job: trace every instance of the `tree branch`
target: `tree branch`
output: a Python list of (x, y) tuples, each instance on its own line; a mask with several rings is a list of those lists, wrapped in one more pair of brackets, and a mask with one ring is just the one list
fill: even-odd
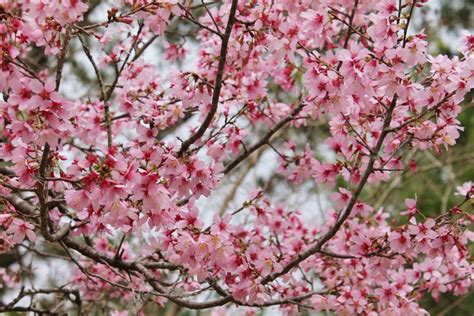
[(269, 275), (262, 280), (262, 284), (266, 284), (276, 279), (280, 276), (284, 275), (297, 266), (303, 261), (312, 255), (320, 251), (325, 244), (333, 237), (334, 237), (349, 216), (361, 193), (370, 175), (373, 171), (375, 161), (386, 137), (388, 133), (386, 130), (392, 119), (392, 114), (395, 108), (397, 101), (397, 97), (394, 96), (383, 123), (382, 132), (370, 156), (367, 167), (353, 195), (342, 215), (335, 224), (316, 244), (293, 259), (280, 271)]
[(189, 138), (183, 142), (180, 149), (177, 154), (178, 156), (182, 156), (187, 149), (204, 134), (207, 129), (210, 125), (217, 111), (223, 81), (223, 77), (227, 56), (228, 46), (229, 40), (235, 21), (235, 17), (237, 9), (238, 0), (233, 0), (232, 3), (227, 24), (224, 35), (222, 36), (222, 40), (216, 77), (213, 92), (212, 99), (211, 108), (204, 121), (197, 131)]

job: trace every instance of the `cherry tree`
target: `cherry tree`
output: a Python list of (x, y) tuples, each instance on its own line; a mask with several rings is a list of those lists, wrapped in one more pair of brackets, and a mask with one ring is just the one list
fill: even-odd
[[(427, 294), (436, 299), (446, 292), (461, 296), (469, 291), (474, 278), (470, 244), (474, 237), (471, 230), (473, 182), (464, 183), (457, 192), (458, 202), (436, 218), (429, 218), (417, 206), (416, 192), (406, 198), (403, 223), (393, 222), (388, 208), (375, 207), (364, 201), (364, 190), (388, 181), (398, 173), (416, 169), (416, 161), (407, 159), (411, 147), (437, 154), (454, 146), (463, 129), (458, 120), (466, 94), (474, 87), (474, 37), (466, 33), (459, 56), (430, 55), (425, 34), (409, 32), (413, 16), (427, 4), (424, 0), (273, 0), (175, 1), (124, 0), (87, 3), (79, 0), (0, 0), (1, 75), (0, 128), (2, 135), (0, 146), (0, 253), (19, 252), (32, 262), (46, 258), (65, 260), (69, 273), (61, 276), (63, 283), (45, 287), (29, 286), (28, 266), (22, 262), (0, 270), (1, 284), (15, 293), (10, 301), (0, 304), (0, 311), (73, 311), (86, 315), (99, 305), (115, 315), (145, 313), (145, 307), (171, 305), (194, 310), (210, 309), (216, 315), (253, 312), (276, 305), (284, 314), (294, 315), (306, 310), (340, 314), (422, 315), (427, 313), (419, 301)], [(313, 205), (311, 213), (274, 199), (267, 186), (257, 184), (245, 191), (245, 200), (237, 209), (229, 206), (241, 179), (231, 187), (225, 179), (242, 169), (269, 169), (281, 186), (295, 188), (305, 185), (323, 188), (327, 193), (329, 207)], [(78, 80), (73, 68), (76, 63), (88, 63), (89, 83)], [(323, 124), (329, 132), (329, 137), (306, 137), (311, 126)], [(258, 164), (256, 157), (269, 152), (276, 161), (275, 168)], [(199, 201), (217, 194), (227, 195), (222, 206)], [(53, 301), (48, 309), (40, 300), (46, 295)], [(323, 147), (332, 154), (322, 158), (316, 154)], [(159, 56), (162, 65), (158, 67), (149, 54)], [(41, 66), (33, 56), (43, 56), (47, 63)], [(159, 42), (165, 53), (158, 53), (154, 44)]]

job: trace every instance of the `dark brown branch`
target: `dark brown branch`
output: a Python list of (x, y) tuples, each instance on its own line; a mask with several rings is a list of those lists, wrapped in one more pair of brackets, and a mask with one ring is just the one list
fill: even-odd
[(93, 58), (89, 48), (86, 44), (84, 39), (79, 35), (78, 34), (78, 38), (83, 48), (83, 50), (85, 54), (89, 60), (94, 70), (99, 86), (101, 98), (103, 100), (105, 99), (104, 84), (100, 70)]
[[(29, 307), (14, 306), (24, 298), (29, 296), (32, 297), (39, 294), (63, 294), (65, 298), (76, 304), (80, 313), (82, 303), (79, 291), (74, 289), (69, 289), (61, 287), (56, 288), (36, 289), (30, 289), (26, 290), (23, 288), (21, 288), (17, 296), (9, 303), (5, 305), (0, 304), (0, 312), (28, 311), (43, 314), (48, 314), (48, 311), (41, 310), (35, 308), (30, 305)], [(70, 296), (73, 294), (74, 298)]]
[(319, 253), (326, 256), (341, 259), (354, 259), (359, 257), (349, 255), (338, 254), (325, 250), (322, 249), (317, 252)]
[(348, 26), (349, 26), (343, 47), (346, 48), (348, 47), (349, 41), (351, 36), (353, 32), (353, 22), (357, 9), (359, 2), (359, 0), (355, 0), (353, 8), (351, 14), (349, 18)]
[(244, 160), (250, 155), (261, 147), (268, 143), (270, 139), (276, 132), (282, 128), (289, 122), (294, 119), (297, 114), (302, 110), (305, 105), (304, 103), (300, 103), (291, 113), (289, 116), (282, 120), (271, 128), (260, 140), (245, 151), (239, 155), (239, 156), (226, 166), (224, 170), (224, 174), (227, 174), (240, 164)]
[(406, 121), (400, 125), (396, 127), (388, 129), (387, 128), (387, 133), (390, 133), (398, 131), (408, 125), (419, 120), (425, 116), (425, 115), (435, 111), (438, 109), (454, 95), (455, 95), (456, 91), (454, 91), (446, 96), (433, 107), (429, 108), (427, 108), (424, 110), (419, 114)]
[(29, 65), (28, 65), (18, 57), (15, 60), (10, 57), (11, 56), (5, 55), (2, 57), (5, 58), (8, 62), (25, 71), (28, 75), (24, 74), (27, 76), (29, 75), (29, 77), (34, 78), (41, 82), (43, 85), (44, 83), (44, 81), (38, 76), (36, 72), (31, 69)]
[(215, 26), (218, 33), (221, 33), (219, 26), (216, 22), (213, 16), (208, 7), (204, 1), (205, 0), (201, 0), (201, 2), (205, 9), (207, 13), (211, 19), (214, 25)]
[(139, 39), (141, 33), (143, 29), (143, 24), (140, 24), (135, 38), (120, 68), (117, 73), (113, 82), (105, 94), (102, 100), (104, 103), (104, 118), (106, 126), (107, 134), (107, 142), (108, 148), (112, 148), (112, 124), (110, 116), (110, 109), (109, 102), (116, 87), (119, 79), (127, 64), (129, 60), (133, 50), (135, 49)]
[(219, 36), (222, 40), (225, 35), (219, 32), (219, 29), (215, 30), (199, 22), (193, 15), (190, 11), (186, 9), (183, 5), (179, 4), (179, 7), (186, 13), (181, 17), (200, 27), (201, 28), (205, 29), (214, 34), (218, 36)]
[[(343, 46), (343, 47), (345, 50), (348, 46), (350, 38), (354, 31), (353, 22), (357, 9), (358, 3), (359, 5), (359, 0), (355, 0), (353, 8), (350, 16), (347, 25), (348, 27), (347, 33)], [(341, 60), (338, 64), (337, 69), (339, 71), (342, 65), (342, 61)], [(346, 24), (346, 23), (343, 22), (343, 24)]]
[(314, 245), (305, 251), (301, 253), (295, 258), (292, 260), (280, 271), (269, 275), (262, 280), (262, 284), (266, 284), (289, 272), (300, 264), (300, 263), (321, 250), (324, 245), (333, 237), (334, 237), (349, 216), (361, 193), (367, 182), (369, 177), (373, 171), (374, 164), (378, 156), (378, 152), (381, 150), (384, 140), (388, 133), (386, 129), (390, 124), (392, 119), (392, 115), (397, 102), (397, 97), (394, 96), (383, 123), (382, 132), (371, 154), (365, 171), (356, 189), (353, 193), (352, 197), (341, 216), (330, 230)]
[(211, 108), (204, 121), (197, 131), (189, 138), (185, 141), (183, 143), (177, 155), (182, 156), (187, 149), (204, 134), (207, 129), (210, 125), (217, 111), (223, 80), (223, 76), (227, 57), (227, 53), (229, 40), (235, 21), (235, 17), (237, 9), (238, 0), (233, 0), (232, 3), (227, 24), (224, 35), (222, 36), (222, 40), (217, 71), (213, 93), (212, 97)]
[(0, 166), (0, 173), (1, 175), (11, 177), (15, 176), (15, 173), (11, 170), (6, 167)]
[(48, 202), (46, 201), (47, 191), (46, 181), (44, 180), (49, 157), (50, 147), (48, 143), (45, 143), (38, 173), (39, 179), (36, 184), (36, 191), (40, 204), (40, 230), (45, 239), (51, 242), (57, 241), (63, 239), (69, 232), (70, 228), (69, 224), (65, 224), (54, 233), (50, 233), (50, 224)]
[(58, 58), (56, 70), (56, 90), (59, 90), (60, 85), (62, 78), (62, 74), (65, 60), (68, 48), (70, 38), (69, 29), (68, 27), (64, 36), (64, 42), (59, 55)]
[(408, 16), (407, 21), (404, 28), (403, 35), (402, 47), (405, 48), (407, 42), (407, 38), (408, 30), (413, 13), (414, 9), (416, 5), (416, 0), (413, 0), (413, 2), (410, 8), (410, 11)]

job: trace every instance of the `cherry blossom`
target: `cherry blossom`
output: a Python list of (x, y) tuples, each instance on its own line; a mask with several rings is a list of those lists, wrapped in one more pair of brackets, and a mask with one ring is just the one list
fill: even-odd
[(36, 235), (34, 231), (35, 227), (31, 223), (25, 222), (19, 219), (14, 219), (6, 231), (6, 233), (11, 235), (11, 239), (14, 243), (18, 243), (22, 242), (25, 238), (26, 236), (30, 241), (34, 242), (35, 241), (37, 236)]
[[(48, 245), (56, 247), (72, 272), (50, 291), (75, 306), (99, 306), (111, 298), (121, 302), (113, 314), (139, 313), (131, 308), (140, 300), (162, 307), (168, 303), (191, 309), (211, 309), (214, 315), (239, 313), (256, 314), (259, 309), (277, 305), (284, 314), (297, 315), (304, 309), (346, 315), (426, 315), (422, 299), (425, 294), (438, 298), (445, 293), (464, 295), (471, 289), (473, 272), (471, 244), (474, 239), (469, 226), (473, 219), (467, 201), (473, 197), (472, 181), (460, 185), (447, 212), (433, 218), (427, 217), (415, 192), (406, 198), (404, 207), (381, 202), (371, 203), (367, 188), (387, 185), (388, 181), (405, 171), (415, 173), (419, 158), (410, 156), (410, 149), (437, 154), (455, 146), (464, 130), (459, 121), (466, 95), (474, 88), (474, 61), (472, 35), (465, 35), (460, 56), (430, 55), (426, 34), (409, 29), (411, 18), (427, 1), (272, 1), (268, 0), (204, 2), (198, 5), (191, 1), (109, 1), (94, 8), (79, 0), (39, 0), (35, 1), (4, 1), (0, 6), (2, 54), (0, 58), (0, 130), (3, 136), (0, 145), (0, 253), (16, 250), (38, 257)], [(0, 270), (1, 286), (29, 284), (18, 271)], [(78, 87), (73, 68), (79, 62), (88, 65), (87, 82)], [(325, 199), (305, 209), (300, 193), (304, 190)], [(37, 68), (31, 60), (35, 53), (46, 58), (48, 66)], [(45, 293), (34, 288), (17, 292), (20, 298)], [(146, 55), (155, 52), (162, 67)], [(241, 184), (251, 177), (256, 179), (251, 185)], [(313, 132), (318, 125), (326, 134)]]

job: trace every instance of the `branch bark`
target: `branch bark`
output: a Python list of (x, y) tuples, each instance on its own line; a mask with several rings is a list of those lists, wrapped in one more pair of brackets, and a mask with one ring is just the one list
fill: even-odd
[(331, 229), (314, 245), (289, 262), (281, 271), (269, 275), (262, 280), (262, 284), (266, 284), (289, 272), (300, 264), (300, 263), (316, 253), (321, 251), (322, 247), (333, 237), (334, 237), (349, 216), (361, 193), (366, 184), (371, 173), (373, 172), (374, 164), (378, 156), (378, 153), (382, 147), (385, 138), (388, 134), (387, 128), (390, 124), (392, 119), (392, 114), (395, 108), (397, 101), (397, 97), (394, 96), (383, 123), (382, 131), (369, 159), (367, 167), (358, 185), (342, 215)]
[(227, 56), (229, 39), (235, 22), (235, 17), (237, 9), (238, 0), (233, 0), (232, 3), (226, 28), (222, 38), (219, 60), (213, 93), (212, 98), (211, 108), (204, 121), (197, 131), (193, 134), (187, 140), (183, 142), (180, 149), (177, 154), (178, 156), (182, 156), (189, 148), (192, 144), (202, 137), (205, 132), (210, 125), (217, 111), (221, 91), (223, 82), (223, 77)]

